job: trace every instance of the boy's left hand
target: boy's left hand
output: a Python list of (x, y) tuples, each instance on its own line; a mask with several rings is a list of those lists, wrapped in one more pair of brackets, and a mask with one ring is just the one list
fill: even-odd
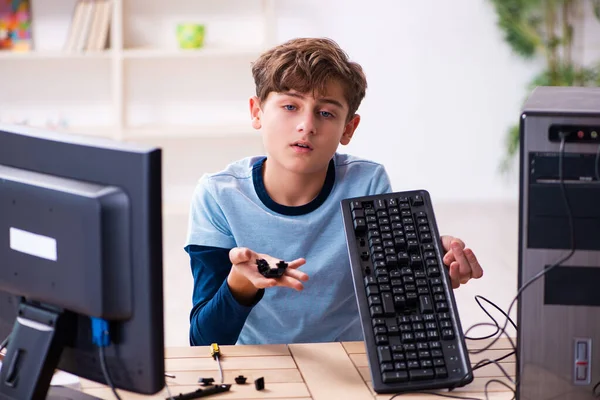
[(445, 253), (443, 257), (443, 262), (449, 269), (449, 273), (453, 288), (456, 289), (462, 284), (466, 283), (472, 278), (477, 279), (483, 276), (483, 271), (475, 255), (471, 249), (467, 248), (462, 240), (448, 235), (442, 235), (441, 239)]

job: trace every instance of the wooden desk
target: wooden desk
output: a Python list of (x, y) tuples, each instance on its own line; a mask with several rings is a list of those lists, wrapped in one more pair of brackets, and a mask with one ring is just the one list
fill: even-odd
[[(224, 382), (233, 384), (229, 392), (209, 397), (217, 399), (257, 399), (336, 400), (376, 400), (390, 399), (393, 395), (377, 395), (372, 391), (367, 358), (363, 342), (344, 342), (339, 343), (272, 345), (221, 346)], [(217, 362), (210, 357), (208, 347), (180, 347), (166, 349), (166, 372), (176, 375), (176, 379), (166, 378), (173, 396), (193, 391), (200, 387), (197, 383), (198, 377), (213, 377), (218, 384), (219, 376)], [(455, 390), (452, 394), (485, 399), (484, 386), (491, 378), (508, 382), (496, 365), (489, 365), (474, 371), (475, 379), (469, 386)], [(484, 353), (469, 355), (472, 365), (485, 358), (495, 359), (511, 352), (509, 340), (502, 339)], [(114, 398), (109, 388), (94, 382), (83, 380), (82, 385), (84, 392), (106, 399)], [(490, 400), (511, 399), (513, 395), (507, 388), (499, 384), (491, 384), (488, 389)], [(169, 395), (165, 389), (155, 396), (144, 396), (118, 391), (123, 399), (164, 399)], [(395, 397), (400, 400), (423, 399), (443, 399), (439, 396), (422, 394), (410, 394)], [(514, 355), (500, 362), (512, 377), (515, 372), (515, 360)], [(255, 389), (254, 380), (264, 376), (265, 389), (260, 392)], [(487, 345), (489, 341), (468, 342), (469, 349), (479, 349)], [(245, 385), (237, 385), (233, 379), (240, 374), (249, 378)]]

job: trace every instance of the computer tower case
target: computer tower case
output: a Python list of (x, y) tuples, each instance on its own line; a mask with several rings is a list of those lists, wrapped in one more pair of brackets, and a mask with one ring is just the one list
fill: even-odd
[(547, 271), (522, 291), (518, 302), (517, 400), (596, 400), (600, 391), (600, 187), (598, 157), (600, 142), (600, 88), (538, 87), (531, 94), (523, 108), (520, 120), (519, 270), (518, 283), (520, 288), (537, 275)]

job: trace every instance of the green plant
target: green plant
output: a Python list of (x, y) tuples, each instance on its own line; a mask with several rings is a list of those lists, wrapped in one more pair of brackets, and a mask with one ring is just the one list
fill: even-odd
[[(600, 20), (600, 0), (490, 0), (495, 7), (498, 17), (498, 25), (504, 32), (504, 38), (515, 53), (526, 59), (532, 59), (542, 55), (545, 59), (545, 69), (533, 79), (528, 88), (528, 92), (538, 86), (600, 86), (600, 62), (584, 65), (577, 58), (573, 48), (574, 39), (577, 33), (576, 27), (582, 27), (586, 11), (592, 11), (599, 22)], [(501, 164), (501, 169), (506, 172), (519, 147), (519, 126), (515, 125), (508, 129), (506, 136), (506, 155)]]

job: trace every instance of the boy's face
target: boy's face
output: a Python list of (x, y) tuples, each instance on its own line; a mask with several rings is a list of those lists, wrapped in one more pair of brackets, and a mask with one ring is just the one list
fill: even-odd
[(301, 173), (313, 173), (326, 169), (339, 144), (348, 145), (360, 120), (360, 116), (354, 115), (347, 123), (348, 107), (341, 84), (336, 81), (331, 81), (323, 93), (300, 93), (296, 91), (282, 92), (271, 92), (262, 104), (257, 97), (251, 97), (250, 102), (253, 128), (262, 130), (264, 145), (270, 160), (280, 167), (292, 172)]

